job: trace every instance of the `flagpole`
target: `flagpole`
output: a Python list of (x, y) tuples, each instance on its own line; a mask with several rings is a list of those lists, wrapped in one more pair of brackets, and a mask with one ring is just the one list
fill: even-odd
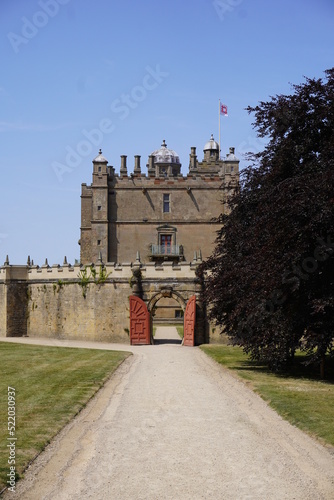
[(221, 112), (221, 107), (220, 98), (219, 101), (219, 159), (220, 161), (221, 148), (220, 150), (221, 146), (221, 115), (220, 110)]

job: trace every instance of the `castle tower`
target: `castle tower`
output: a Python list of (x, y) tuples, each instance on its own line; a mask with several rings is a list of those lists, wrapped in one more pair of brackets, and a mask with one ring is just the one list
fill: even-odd
[(108, 170), (107, 166), (108, 162), (100, 150), (98, 155), (93, 161), (93, 180), (91, 186), (82, 185), (81, 235), (80, 243), (81, 247), (81, 254), (80, 259), (82, 263), (93, 262), (97, 262), (101, 251), (103, 263), (108, 261)]
[(143, 262), (166, 262), (181, 263), (185, 261), (192, 261), (195, 254), (197, 263), (199, 251), (205, 260), (214, 248), (216, 232), (221, 226), (212, 219), (228, 211), (227, 201), (230, 191), (237, 185), (239, 176), (239, 162), (232, 147), (227, 157), (220, 159), (219, 146), (212, 136), (204, 145), (204, 157), (202, 161), (197, 158), (196, 147), (191, 147), (189, 158), (189, 172), (184, 177), (181, 173), (181, 163), (178, 154), (163, 141), (160, 148), (153, 151), (149, 157), (147, 175), (141, 172), (140, 155), (135, 155), (133, 172), (129, 171), (126, 155), (122, 155), (119, 174), (110, 166), (100, 150), (99, 154), (93, 161), (93, 180), (91, 185), (82, 184), (81, 255), (81, 263), (86, 264), (98, 261), (100, 251), (103, 262), (125, 263), (132, 262), (139, 250)]

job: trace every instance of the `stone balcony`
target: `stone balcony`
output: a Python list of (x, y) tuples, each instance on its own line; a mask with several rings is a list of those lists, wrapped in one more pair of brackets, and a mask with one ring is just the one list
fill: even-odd
[(151, 261), (169, 261), (167, 260), (176, 261), (184, 261), (183, 246), (181, 245), (162, 245), (150, 244), (150, 252), (149, 256)]

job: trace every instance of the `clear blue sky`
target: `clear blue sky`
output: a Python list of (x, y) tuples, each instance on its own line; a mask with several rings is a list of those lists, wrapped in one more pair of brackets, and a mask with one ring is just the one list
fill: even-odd
[[(252, 120), (244, 108), (272, 95), (291, 92), (289, 83), (302, 83), (303, 76), (322, 77), (324, 70), (334, 66), (334, 2), (330, 0), (182, 0), (115, 1), (111, 0), (2, 0), (0, 8), (1, 60), (0, 92), (1, 178), (0, 265), (8, 253), (11, 264), (25, 264), (28, 254), (41, 266), (47, 256), (50, 264), (61, 263), (65, 254), (71, 263), (79, 257), (80, 217), (80, 185), (91, 182), (92, 162), (101, 147), (110, 164), (119, 171), (121, 154), (128, 155), (128, 171), (132, 172), (135, 154), (141, 155), (142, 170), (146, 172), (147, 156), (165, 140), (180, 156), (183, 173), (187, 172), (191, 145), (196, 147), (201, 161), (203, 146), (212, 133), (218, 137), (218, 99), (228, 106), (228, 118), (222, 117), (222, 155), (233, 145), (241, 160), (244, 152), (259, 150), (262, 146), (251, 126)], [(68, 151), (76, 151), (75, 159)]]

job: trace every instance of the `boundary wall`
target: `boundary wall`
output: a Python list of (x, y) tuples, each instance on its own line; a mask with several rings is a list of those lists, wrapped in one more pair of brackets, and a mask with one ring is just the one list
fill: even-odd
[(198, 320), (195, 334), (197, 343), (202, 343), (206, 341), (205, 313), (201, 305), (201, 284), (195, 273), (199, 261), (177, 263), (167, 262), (159, 265), (152, 262), (144, 264), (138, 259), (133, 263), (120, 264), (99, 262), (95, 264), (82, 266), (79, 264), (73, 265), (16, 266), (7, 264), (0, 268), (0, 337), (25, 336), (129, 343), (129, 295), (139, 295), (146, 303), (152, 316), (156, 305), (161, 297), (169, 297), (177, 301), (183, 310), (191, 295), (196, 295), (198, 311)]

